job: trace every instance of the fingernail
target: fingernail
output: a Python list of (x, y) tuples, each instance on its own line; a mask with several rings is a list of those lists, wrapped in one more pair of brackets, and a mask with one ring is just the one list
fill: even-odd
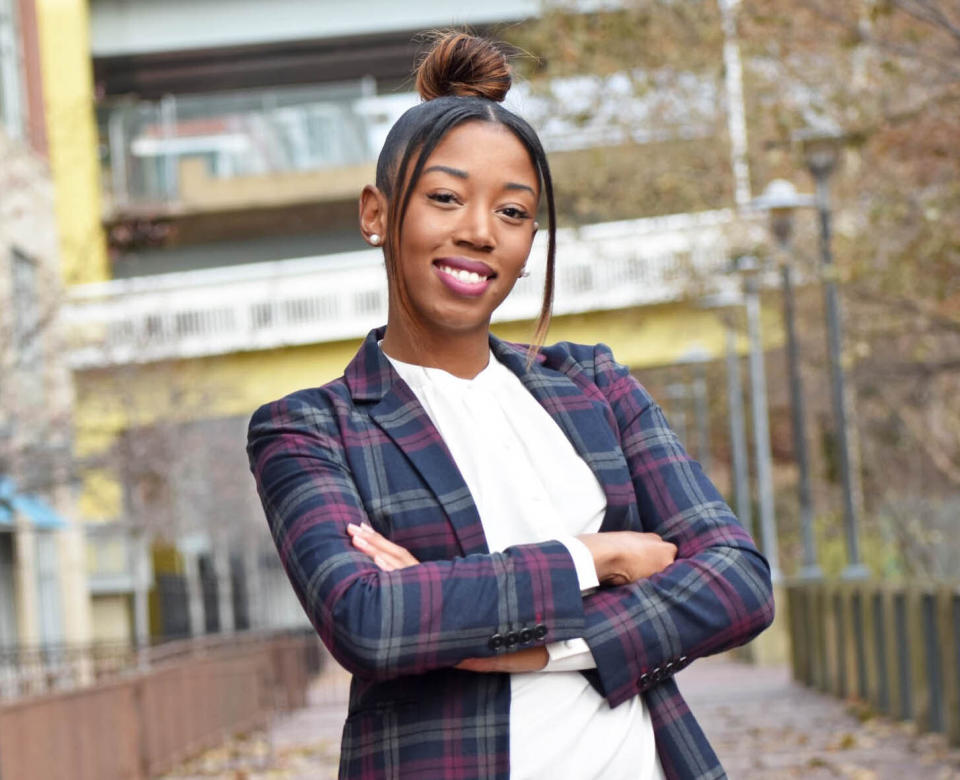
[(347, 531), (350, 532), (357, 532), (361, 530), (361, 527), (355, 524), (351, 523), (350, 522), (347, 526)]

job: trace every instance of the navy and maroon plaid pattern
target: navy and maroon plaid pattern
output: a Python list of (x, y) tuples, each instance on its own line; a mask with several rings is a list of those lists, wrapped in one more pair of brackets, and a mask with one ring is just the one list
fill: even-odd
[[(679, 546), (677, 562), (662, 574), (632, 585), (605, 589), (582, 599), (572, 560), (559, 542), (525, 545), (490, 554), (473, 499), (440, 436), (415, 397), (379, 350), (380, 329), (370, 334), (342, 377), (320, 388), (300, 391), (259, 409), (250, 422), (248, 450), (251, 466), (281, 560), (308, 615), (333, 656), (354, 675), (341, 755), (341, 778), (504, 778), (509, 776), (509, 675), (468, 673), (450, 668), (460, 660), (510, 651), (492, 638), (544, 626), (547, 634), (530, 645), (584, 636), (598, 664), (585, 675), (613, 706), (642, 691), (651, 711), (660, 759), (668, 778), (723, 778), (723, 770), (677, 689), (671, 674), (698, 657), (742, 644), (772, 620), (772, 595), (767, 564), (697, 464), (686, 455), (655, 403), (604, 346), (557, 345), (541, 349), (528, 368), (526, 348), (490, 338), (495, 357), (510, 368), (563, 429), (605, 490), (608, 506), (601, 530), (652, 530)], [(422, 564), (386, 574), (352, 547), (345, 526), (364, 521), (411, 552)]]

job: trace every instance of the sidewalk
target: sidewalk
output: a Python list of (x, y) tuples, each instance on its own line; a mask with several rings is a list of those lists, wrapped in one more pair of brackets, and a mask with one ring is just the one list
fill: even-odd
[(912, 726), (880, 718), (857, 718), (857, 707), (794, 684), (786, 667), (756, 667), (720, 658), (701, 659), (678, 676), (680, 688), (720, 757), (730, 777), (757, 780), (847, 778), (858, 780), (960, 780), (960, 749), (948, 749), (941, 735), (917, 735)]
[[(733, 779), (770, 780), (785, 778), (851, 778), (858, 780), (960, 780), (960, 749), (949, 750), (939, 735), (916, 735), (911, 727), (878, 718), (862, 720), (848, 704), (792, 684), (787, 669), (755, 667), (722, 658), (703, 659), (679, 674), (679, 685)], [(340, 730), (346, 711), (346, 675), (338, 670), (328, 673), (311, 687), (308, 708), (277, 719), (268, 732), (260, 733), (210, 752), (167, 776), (167, 780), (192, 780), (196, 778), (221, 778), (235, 780), (321, 780), (335, 778)]]

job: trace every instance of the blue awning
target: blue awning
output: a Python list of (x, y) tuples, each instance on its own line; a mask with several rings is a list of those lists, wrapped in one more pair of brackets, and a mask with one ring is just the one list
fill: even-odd
[(22, 515), (37, 528), (47, 530), (59, 529), (69, 525), (68, 521), (62, 517), (45, 501), (35, 496), (19, 493), (13, 481), (6, 477), (0, 477), (0, 527), (13, 527), (16, 515)]

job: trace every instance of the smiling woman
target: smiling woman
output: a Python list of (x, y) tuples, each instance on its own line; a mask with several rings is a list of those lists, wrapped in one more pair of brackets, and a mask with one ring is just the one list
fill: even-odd
[[(453, 128), (435, 147), (417, 182), (407, 185), (410, 196), (396, 245), (391, 247), (391, 303), (383, 350), (394, 358), (419, 365), (443, 367), (459, 377), (472, 378), (486, 365), (489, 356), (488, 333), (491, 315), (508, 294), (522, 272), (537, 229), (536, 214), (540, 186), (533, 160), (521, 141), (501, 124), (472, 119)], [(382, 192), (368, 185), (361, 196), (360, 221), (365, 233), (387, 233), (387, 201)]]
[[(334, 657), (354, 675), (342, 745), (341, 778), (719, 778), (724, 772), (676, 688), (672, 675), (695, 658), (745, 642), (769, 624), (773, 610), (768, 566), (699, 466), (686, 455), (655, 403), (604, 345), (543, 344), (550, 316), (556, 251), (552, 181), (544, 150), (529, 124), (499, 105), (511, 83), (506, 58), (492, 42), (460, 33), (443, 34), (417, 71), (423, 103), (406, 112), (390, 131), (378, 163), (376, 180), (360, 196), (360, 229), (370, 243), (383, 246), (390, 293), (387, 326), (371, 332), (341, 378), (261, 407), (250, 422), (249, 460), (282, 561), (307, 614)], [(491, 317), (523, 272), (536, 230), (541, 198), (546, 201), (549, 241), (543, 302), (532, 346), (505, 344), (488, 333)]]

